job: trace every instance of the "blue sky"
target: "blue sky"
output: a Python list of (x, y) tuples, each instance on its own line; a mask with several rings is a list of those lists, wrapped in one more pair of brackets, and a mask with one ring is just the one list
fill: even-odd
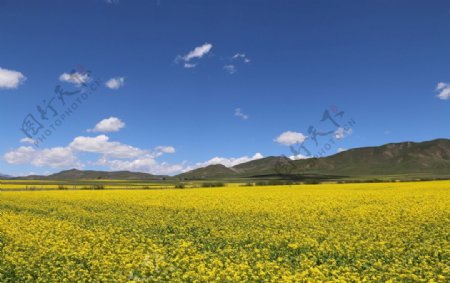
[[(217, 163), (229, 166), (263, 156), (284, 155), (294, 158), (308, 158), (306, 150), (292, 151), (290, 145), (298, 149), (303, 144), (311, 155), (328, 155), (350, 148), (405, 141), (420, 141), (449, 137), (450, 97), (450, 1), (249, 1), (138, 1), (106, 1), (102, 0), (48, 1), (0, 0), (0, 95), (2, 99), (0, 153), (0, 173), (19, 175), (33, 173), (46, 174), (72, 168), (139, 171), (160, 174), (174, 174), (200, 166)], [(31, 136), (36, 141), (77, 99), (81, 99), (78, 108), (36, 146), (21, 130), (25, 118), (30, 114), (44, 127)], [(50, 100), (57, 116), (48, 108), (48, 120), (43, 120), (37, 107)], [(65, 107), (54, 91), (58, 85), (65, 91), (78, 93), (65, 96)], [(327, 109), (339, 127), (328, 120), (319, 122)], [(96, 83), (98, 88), (88, 91), (85, 86)]]

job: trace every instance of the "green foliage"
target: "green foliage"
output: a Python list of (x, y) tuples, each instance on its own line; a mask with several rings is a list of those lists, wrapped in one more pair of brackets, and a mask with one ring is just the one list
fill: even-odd
[(321, 184), (321, 181), (318, 179), (307, 179), (302, 183), (307, 184)]
[(183, 189), (187, 186), (183, 183), (179, 183), (175, 185), (175, 188), (179, 189)]
[(268, 181), (264, 181), (256, 182), (255, 185), (258, 186), (269, 186), (286, 185), (292, 185), (299, 184), (293, 181), (287, 180), (270, 180)]
[(201, 187), (205, 188), (218, 187), (224, 187), (225, 185), (224, 183), (220, 182), (206, 182), (201, 184)]

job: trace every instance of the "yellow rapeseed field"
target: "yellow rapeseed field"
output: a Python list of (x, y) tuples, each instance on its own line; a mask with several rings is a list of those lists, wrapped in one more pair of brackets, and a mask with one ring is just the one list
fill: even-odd
[(450, 270), (450, 181), (437, 182), (361, 184), (335, 184), (262, 187), (230, 187), (213, 189), (98, 191), (64, 191), (0, 192), (0, 282), (327, 282), (449, 282)]

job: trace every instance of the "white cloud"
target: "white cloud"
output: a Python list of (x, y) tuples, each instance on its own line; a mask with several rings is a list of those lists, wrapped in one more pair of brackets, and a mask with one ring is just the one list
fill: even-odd
[(78, 167), (78, 168), (82, 167), (73, 153), (70, 148), (58, 147), (54, 147), (56, 148), (45, 149), (41, 151), (38, 151), (35, 157), (31, 163), (38, 167), (50, 167), (54, 168), (65, 167)]
[(96, 164), (102, 166), (106, 166), (115, 171), (120, 171), (124, 170), (127, 171), (142, 172), (159, 175), (170, 175), (178, 173), (183, 170), (183, 164), (169, 164), (165, 162), (160, 163), (151, 156), (150, 155), (146, 155), (132, 160), (109, 160), (104, 157), (98, 160)]
[(296, 144), (303, 143), (306, 139), (307, 137), (301, 133), (290, 131), (286, 131), (276, 138), (275, 141), (276, 142), (283, 145), (288, 146), (290, 146)]
[(344, 138), (352, 133), (352, 128), (344, 129), (346, 128), (339, 127), (334, 133), (334, 137), (337, 139), (344, 139)]
[(155, 148), (156, 153), (157, 152), (166, 153), (172, 154), (176, 152), (175, 148), (171, 146), (159, 146)]
[(135, 147), (117, 142), (113, 142), (109, 141), (109, 137), (105, 135), (100, 135), (96, 137), (82, 137), (84, 136), (77, 137), (71, 142), (69, 146), (72, 150), (76, 151), (94, 153), (102, 154), (114, 158), (135, 158), (147, 154), (148, 152)]
[(226, 65), (222, 68), (230, 74), (233, 74), (237, 72), (237, 69), (235, 65), (229, 64), (231, 65)]
[(197, 65), (198, 64), (186, 63), (184, 65), (185, 68), (195, 68)]
[(25, 143), (34, 144), (36, 143), (36, 141), (30, 138), (26, 137), (24, 139), (23, 137), (20, 141), (21, 143)]
[(88, 73), (84, 73), (75, 72), (71, 73), (64, 73), (60, 75), (59, 79), (61, 82), (65, 82), (74, 84), (77, 86), (79, 86), (89, 81), (89, 77), (90, 78)]
[(195, 49), (191, 51), (187, 54), (183, 56), (179, 55), (176, 57), (175, 62), (178, 63), (182, 60), (184, 68), (194, 68), (198, 65), (195, 63), (190, 62), (191, 60), (196, 59), (200, 59), (205, 55), (210, 52), (213, 47), (213, 45), (209, 43), (206, 43), (202, 45), (194, 48)]
[(195, 169), (208, 166), (210, 165), (214, 165), (221, 164), (227, 167), (232, 167), (242, 163), (248, 162), (254, 160), (260, 159), (264, 157), (261, 153), (257, 153), (251, 157), (246, 156), (234, 158), (216, 157), (213, 158), (205, 162), (196, 163), (195, 166), (190, 166), (183, 169), (183, 172), (186, 172)]
[(5, 69), (0, 67), (0, 89), (14, 89), (16, 88), (26, 80), (26, 77), (20, 72), (12, 70)]
[(245, 62), (243, 63), (250, 63), (251, 61), (246, 55), (246, 54), (241, 53), (237, 53), (231, 58), (234, 59), (241, 59)]
[(238, 109), (235, 109), (235, 116), (238, 117), (239, 117), (245, 120), (249, 118), (249, 116), (243, 113), (240, 108), (236, 108)]
[(337, 153), (343, 152), (349, 150), (341, 147), (340, 147), (337, 149)]
[[(176, 152), (175, 148), (171, 146), (158, 146), (151, 150), (145, 150), (134, 147), (118, 142), (110, 141), (108, 136), (100, 135), (96, 137), (76, 137), (67, 147), (58, 147), (43, 149), (36, 149), (30, 146), (23, 146), (9, 152), (4, 155), (4, 160), (10, 164), (29, 164), (38, 167), (65, 168), (83, 168), (88, 164), (106, 167), (110, 170), (116, 171), (123, 170), (147, 173), (161, 175), (172, 175), (202, 167), (215, 164), (221, 164), (230, 167), (243, 163), (263, 158), (262, 153), (257, 153), (251, 157), (245, 156), (234, 158), (215, 157), (205, 162), (198, 163), (193, 166), (186, 166), (186, 162), (171, 164), (164, 162), (160, 162), (156, 159), (165, 154), (172, 154)], [(84, 163), (79, 160), (79, 154), (84, 153), (98, 154), (100, 156), (96, 162), (92, 163), (88, 161)]]
[(76, 158), (73, 153), (69, 148), (59, 147), (51, 148), (49, 149), (37, 150), (31, 147), (25, 147), (23, 146), (16, 149), (5, 154), (4, 157), (5, 161), (10, 164), (30, 164), (39, 167), (49, 167), (53, 168), (64, 167), (81, 167), (81, 165)]
[(12, 164), (19, 164), (32, 163), (30, 162), (34, 159), (36, 152), (36, 151), (33, 147), (29, 146), (22, 146), (14, 150), (8, 152), (4, 155), (4, 159), (7, 163)]
[(108, 80), (105, 84), (106, 87), (110, 89), (116, 90), (124, 86), (125, 80), (125, 78), (123, 77), (116, 77)]
[(297, 160), (306, 159), (312, 158), (312, 156), (307, 156), (300, 154), (296, 155), (289, 156), (289, 159), (293, 160)]
[(201, 58), (208, 53), (209, 53), (213, 46), (213, 45), (209, 43), (206, 43), (202, 45), (197, 47), (186, 55), (181, 58), (186, 62), (190, 62), (189, 61), (195, 58)]
[(184, 164), (169, 164), (165, 162), (159, 162), (155, 159), (165, 154), (172, 154), (176, 152), (175, 148), (171, 146), (158, 146), (151, 150), (145, 150), (117, 142), (109, 141), (109, 137), (102, 135), (95, 137), (77, 137), (66, 147), (58, 147), (43, 149), (35, 149), (30, 146), (23, 146), (8, 152), (4, 155), (4, 160), (10, 164), (29, 164), (38, 167), (49, 167), (54, 168), (69, 167), (82, 168), (86, 165), (79, 161), (77, 155), (83, 153), (100, 154), (101, 156), (95, 165), (105, 166), (112, 170), (125, 170), (143, 172), (154, 174), (173, 174), (182, 171)]
[(94, 128), (95, 129), (88, 129), (88, 132), (100, 132), (104, 133), (111, 132), (116, 132), (125, 127), (125, 123), (118, 118), (114, 117), (110, 117), (99, 122)]
[(438, 84), (435, 90), (439, 92), (437, 96), (439, 99), (446, 100), (450, 98), (450, 84), (448, 83), (441, 82), (439, 83)]

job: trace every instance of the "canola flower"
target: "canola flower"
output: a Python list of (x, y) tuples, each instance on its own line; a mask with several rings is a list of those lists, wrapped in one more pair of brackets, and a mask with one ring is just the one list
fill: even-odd
[(450, 277), (450, 181), (439, 182), (359, 184), (337, 184), (255, 187), (230, 187), (210, 189), (111, 191), (62, 191), (0, 192), (0, 282), (448, 282)]

